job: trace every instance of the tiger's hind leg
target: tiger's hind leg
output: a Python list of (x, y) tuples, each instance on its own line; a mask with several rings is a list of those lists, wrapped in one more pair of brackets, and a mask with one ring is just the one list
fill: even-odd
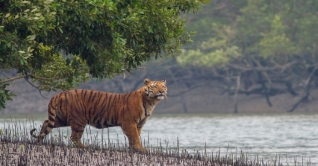
[(43, 142), (43, 140), (47, 134), (49, 134), (52, 128), (56, 128), (61, 127), (68, 126), (65, 122), (60, 120), (60, 119), (57, 118), (55, 121), (54, 126), (50, 125), (49, 120), (45, 120), (42, 125), (40, 133), (37, 137), (34, 133), (34, 131), (37, 129), (32, 129), (30, 132), (31, 136), (38, 139), (38, 141), (41, 145)]
[(37, 137), (34, 133), (34, 131), (37, 129), (32, 129), (30, 132), (31, 136), (35, 138), (38, 138), (38, 142), (41, 143), (43, 142), (43, 140), (47, 134), (51, 132), (52, 128), (54, 128), (56, 127), (55, 123), (56, 119), (56, 115), (57, 109), (56, 107), (53, 107), (51, 103), (54, 102), (52, 98), (48, 107), (48, 119), (43, 122), (41, 130), (39, 135)]
[(35, 138), (37, 138), (39, 143), (42, 144), (43, 142), (44, 137), (48, 134), (47, 130), (48, 124), (48, 120), (45, 120), (42, 125), (42, 127), (39, 135), (37, 137), (33, 132), (37, 129), (32, 129), (30, 132), (31, 136)]
[(75, 145), (79, 147), (84, 148), (88, 147), (89, 146), (85, 146), (81, 141), (81, 138), (83, 134), (85, 127), (85, 125), (79, 126), (81, 125), (77, 125), (71, 124), (71, 136), (70, 138)]

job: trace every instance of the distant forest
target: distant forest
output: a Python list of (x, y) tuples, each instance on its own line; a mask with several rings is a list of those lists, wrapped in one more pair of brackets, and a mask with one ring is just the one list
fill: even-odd
[(198, 14), (189, 16), (188, 29), (197, 31), (197, 35), (193, 39), (193, 44), (186, 47), (182, 54), (177, 57), (177, 61), (180, 65), (187, 66), (205, 67), (210, 69), (214, 73), (209, 77), (213, 77), (214, 82), (219, 82), (219, 87), (229, 94), (236, 96), (240, 94), (250, 95), (255, 94), (262, 96), (266, 101), (269, 107), (273, 105), (271, 97), (281, 94), (288, 94), (299, 98), (288, 111), (292, 112), (302, 103), (313, 99), (311, 93), (313, 88), (317, 88), (318, 82), (317, 57), (318, 59), (318, 28), (318, 12), (316, 9), (318, 6), (318, 2), (309, 0), (292, 1), (284, 0), (280, 1), (270, 0), (246, 0), (240, 1), (230, 0), (212, 1), (211, 4), (204, 6)]

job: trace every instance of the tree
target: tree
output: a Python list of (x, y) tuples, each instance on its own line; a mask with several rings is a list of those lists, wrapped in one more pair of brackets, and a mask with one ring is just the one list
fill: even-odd
[[(317, 48), (318, 41), (317, 34), (317, 29), (318, 13), (315, 9), (318, 7), (318, 3), (312, 0), (290, 1), (285, 0), (281, 1), (267, 0), (248, 0), (237, 3), (231, 1), (218, 1), (212, 5), (212, 9), (209, 18), (202, 20), (210, 20), (211, 17), (216, 18), (213, 22), (206, 21), (209, 26), (211, 35), (206, 35), (204, 39), (197, 43), (197, 48), (185, 49), (177, 59), (180, 64), (185, 65), (192, 65), (210, 68), (214, 71), (215, 80), (222, 82), (224, 91), (232, 95), (243, 94), (258, 94), (264, 96), (269, 106), (272, 105), (269, 97), (283, 93), (288, 93), (294, 96), (299, 96), (299, 99), (289, 111), (293, 111), (300, 103), (307, 100), (310, 94), (310, 89), (317, 86), (318, 81), (317, 60), (318, 55)], [(238, 111), (236, 102), (234, 112)]]
[(21, 0), (1, 0), (0, 6), (0, 108), (5, 108), (5, 101), (11, 99), (12, 93), (6, 89), (12, 80), (23, 78), (39, 90), (55, 90), (60, 89), (65, 90), (75, 86), (79, 82), (84, 81), (91, 77), (100, 79), (112, 76), (136, 68), (143, 62), (148, 60), (152, 57), (157, 57), (163, 54), (168, 55), (173, 55), (177, 53), (181, 45), (189, 41), (189, 35), (184, 28), (185, 21), (179, 16), (184, 12), (196, 12), (203, 0), (173, 0), (169, 1), (155, 0), (147, 0), (143, 1), (135, 0), (69, 0), (37, 0), (33, 1)]

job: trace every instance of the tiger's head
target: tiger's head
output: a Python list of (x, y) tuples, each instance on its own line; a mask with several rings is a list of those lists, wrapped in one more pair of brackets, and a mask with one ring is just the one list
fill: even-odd
[(165, 79), (161, 81), (151, 81), (150, 79), (146, 78), (144, 81), (144, 89), (147, 96), (152, 99), (163, 100), (161, 99), (167, 98), (167, 90), (166, 81)]

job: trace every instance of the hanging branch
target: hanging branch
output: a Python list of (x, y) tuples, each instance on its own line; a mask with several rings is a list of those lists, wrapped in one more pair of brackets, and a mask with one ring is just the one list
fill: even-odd
[(30, 85), (38, 90), (40, 95), (44, 98), (47, 99), (49, 98), (46, 98), (46, 97), (42, 95), (41, 90), (40, 91), (39, 86), (36, 86), (32, 83), (25, 77), (25, 79)]

